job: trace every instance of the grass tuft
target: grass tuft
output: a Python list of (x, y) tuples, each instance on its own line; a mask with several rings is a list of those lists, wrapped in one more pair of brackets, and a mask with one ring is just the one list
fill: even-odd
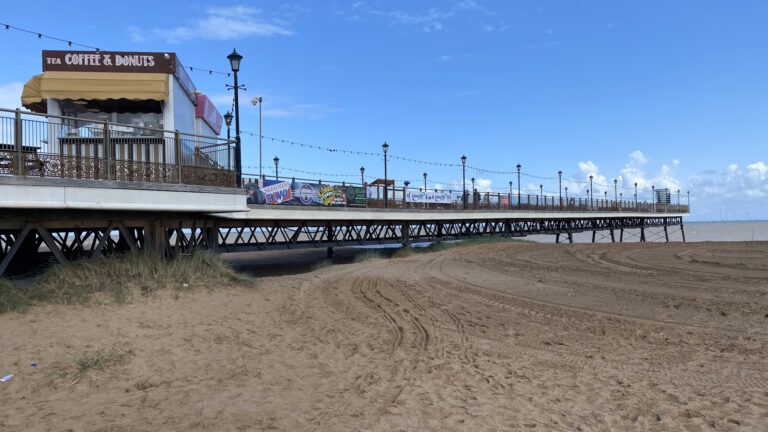
[(196, 251), (191, 254), (171, 260), (160, 259), (151, 254), (137, 253), (101, 258), (94, 261), (77, 261), (68, 266), (53, 266), (31, 283), (13, 283), (6, 279), (0, 279), (0, 313), (12, 311), (23, 312), (33, 305), (40, 303), (67, 304), (88, 304), (96, 295), (118, 303), (128, 303), (136, 296), (146, 296), (163, 289), (187, 290), (202, 287), (212, 288), (234, 282), (251, 282), (250, 277), (234, 272), (218, 255), (203, 251)]
[(333, 264), (333, 260), (329, 258), (325, 258), (316, 262), (312, 265), (311, 271), (313, 272), (321, 270), (325, 268), (331, 267)]
[(94, 369), (102, 371), (111, 367), (124, 365), (129, 357), (135, 353), (135, 347), (130, 342), (116, 342), (111, 346), (86, 352), (80, 357), (75, 360), (77, 370), (75, 374), (75, 378), (79, 379), (86, 376), (90, 371)]

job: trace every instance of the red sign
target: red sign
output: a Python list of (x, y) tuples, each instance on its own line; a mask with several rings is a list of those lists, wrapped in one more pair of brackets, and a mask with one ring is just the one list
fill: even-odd
[(223, 118), (218, 111), (215, 106), (205, 94), (197, 94), (197, 104), (195, 108), (195, 116), (202, 119), (215, 133), (218, 136), (221, 131)]

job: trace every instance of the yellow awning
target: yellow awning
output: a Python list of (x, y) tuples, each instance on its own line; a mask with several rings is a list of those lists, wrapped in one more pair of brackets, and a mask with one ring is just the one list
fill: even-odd
[(22, 95), (22, 104), (28, 108), (35, 103), (40, 103), (46, 99), (98, 100), (117, 99), (166, 101), (168, 97), (168, 75), (163, 73), (123, 73), (101, 72), (76, 72), (48, 71), (29, 80), (25, 86)]
[(34, 112), (45, 113), (47, 112), (47, 105), (41, 95), (40, 87), (41, 79), (43, 75), (39, 74), (34, 76), (24, 85), (21, 97), (22, 105)]

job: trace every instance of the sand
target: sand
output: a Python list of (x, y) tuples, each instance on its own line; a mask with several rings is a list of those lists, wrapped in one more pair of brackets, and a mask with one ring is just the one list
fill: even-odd
[[(507, 243), (468, 247), (398, 259), (332, 266), (315, 272), (261, 278), (255, 287), (219, 287), (191, 292), (168, 291), (124, 305), (40, 306), (26, 313), (0, 314), (0, 375), (17, 374), (11, 381), (0, 384), (0, 430), (145, 431), (246, 431), (250, 430), (385, 431), (400, 430), (491, 431), (513, 430), (768, 431), (768, 242), (747, 243), (550, 245)], [(115, 344), (129, 343), (135, 351), (120, 364), (88, 372), (78, 380), (65, 368), (83, 353)]]

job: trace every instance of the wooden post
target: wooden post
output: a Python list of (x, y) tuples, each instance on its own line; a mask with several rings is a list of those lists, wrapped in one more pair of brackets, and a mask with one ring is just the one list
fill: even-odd
[(17, 164), (16, 175), (24, 175), (23, 158), (22, 126), (21, 113), (20, 109), (17, 108), (15, 111), (15, 118), (14, 122), (15, 126), (14, 135), (14, 140), (15, 148), (17, 155)]
[(178, 183), (181, 184), (182, 182), (182, 153), (181, 146), (180, 133), (177, 129), (174, 134), (174, 140), (176, 156), (176, 160), (178, 176)]

